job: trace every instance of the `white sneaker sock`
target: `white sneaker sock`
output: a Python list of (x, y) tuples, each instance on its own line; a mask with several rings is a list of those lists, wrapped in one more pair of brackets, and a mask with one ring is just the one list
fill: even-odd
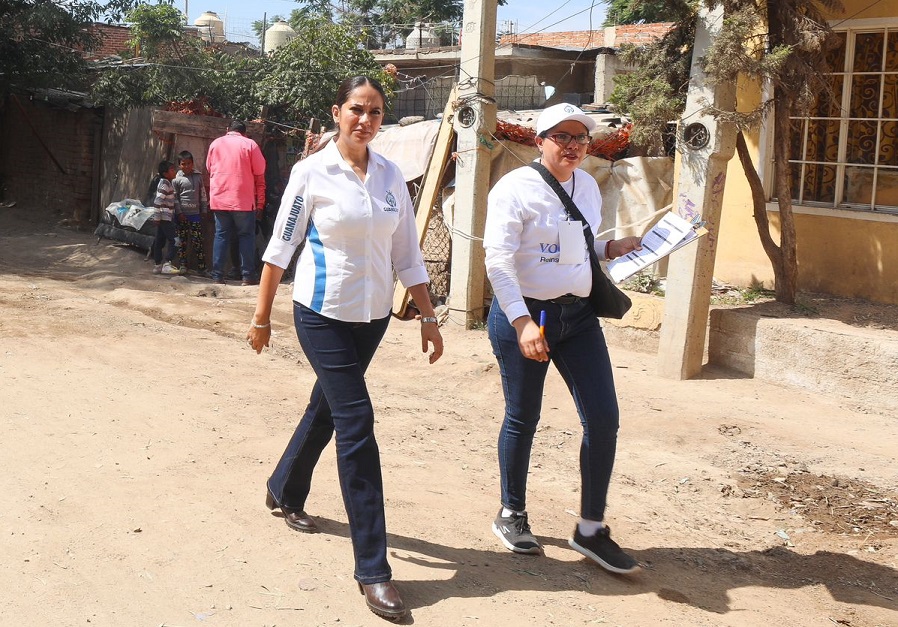
[(593, 536), (604, 527), (604, 523), (601, 521), (595, 521), (581, 518), (577, 525), (581, 535), (586, 536)]
[(522, 511), (520, 512), (515, 511), (503, 506), (501, 514), (501, 517), (505, 518), (509, 517), (513, 514), (515, 514), (519, 516), (524, 514), (525, 512)]

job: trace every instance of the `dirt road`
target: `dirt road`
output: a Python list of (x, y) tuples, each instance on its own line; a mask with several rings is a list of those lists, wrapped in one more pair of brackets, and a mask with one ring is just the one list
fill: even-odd
[[(641, 574), (628, 578), (608, 575), (566, 547), (577, 510), (579, 426), (561, 378), (551, 372), (532, 462), (528, 507), (534, 531), (547, 547), (545, 557), (520, 556), (504, 551), (489, 529), (499, 503), (495, 444), (502, 408), (499, 377), (484, 331), (465, 331), (451, 320), (444, 325), (446, 356), (431, 367), (421, 353), (415, 324), (394, 321), (369, 373), (385, 476), (391, 560), (397, 584), (411, 609), (410, 624), (454, 626), (631, 625), (897, 625), (898, 615), (898, 419), (853, 412), (823, 398), (713, 371), (698, 380), (675, 382), (657, 378), (653, 356), (611, 348), (623, 414), (608, 520), (616, 539), (645, 565)], [(304, 405), (313, 378), (291, 328), (288, 286), (277, 297), (272, 349), (257, 357), (242, 341), (258, 289), (213, 285), (204, 279), (154, 277), (142, 253), (38, 222), (6, 219), (0, 221), (0, 602), (0, 625), (190, 626), (383, 625), (366, 607), (352, 580), (352, 559), (332, 449), (325, 451), (307, 508), (324, 530), (318, 535), (297, 535), (264, 508), (264, 484)]]

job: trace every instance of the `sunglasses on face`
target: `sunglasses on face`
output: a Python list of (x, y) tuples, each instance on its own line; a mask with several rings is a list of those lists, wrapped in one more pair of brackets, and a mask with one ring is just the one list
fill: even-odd
[(562, 146), (567, 146), (573, 141), (580, 146), (590, 144), (591, 139), (588, 134), (583, 134), (573, 135), (566, 133), (557, 133), (546, 136), (556, 143)]

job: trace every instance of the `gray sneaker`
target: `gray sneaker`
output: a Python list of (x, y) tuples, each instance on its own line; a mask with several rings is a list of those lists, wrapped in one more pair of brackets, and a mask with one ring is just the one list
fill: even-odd
[(594, 561), (608, 571), (620, 574), (629, 574), (640, 570), (639, 563), (620, 548), (618, 544), (610, 538), (610, 530), (609, 526), (605, 526), (592, 536), (585, 536), (580, 533), (578, 526), (569, 541), (569, 545), (575, 550)]
[(514, 552), (525, 554), (542, 554), (542, 548), (530, 529), (526, 512), (522, 514), (513, 513), (508, 517), (503, 517), (501, 508), (492, 526), (493, 532), (501, 541), (505, 547)]

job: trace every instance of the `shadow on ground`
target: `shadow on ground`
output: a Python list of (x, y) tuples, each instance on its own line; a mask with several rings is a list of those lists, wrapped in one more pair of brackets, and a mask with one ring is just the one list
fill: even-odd
[[(447, 598), (481, 598), (507, 591), (563, 592), (569, 590), (584, 590), (598, 596), (615, 596), (653, 593), (668, 601), (685, 604), (717, 614), (730, 612), (729, 591), (744, 587), (761, 587), (786, 590), (819, 585), (825, 586), (834, 600), (849, 604), (875, 606), (898, 612), (898, 570), (868, 562), (849, 555), (824, 551), (805, 555), (780, 547), (757, 551), (737, 552), (726, 549), (707, 547), (686, 548), (657, 547), (631, 552), (643, 565), (643, 571), (633, 577), (609, 574), (587, 560), (573, 563), (548, 557), (449, 547), (418, 539), (389, 534), (390, 560), (454, 573), (450, 578), (418, 581), (396, 581), (411, 609), (434, 605)], [(348, 524), (328, 519), (316, 518), (322, 532), (348, 537)], [(567, 539), (541, 537), (545, 545), (568, 549)]]

